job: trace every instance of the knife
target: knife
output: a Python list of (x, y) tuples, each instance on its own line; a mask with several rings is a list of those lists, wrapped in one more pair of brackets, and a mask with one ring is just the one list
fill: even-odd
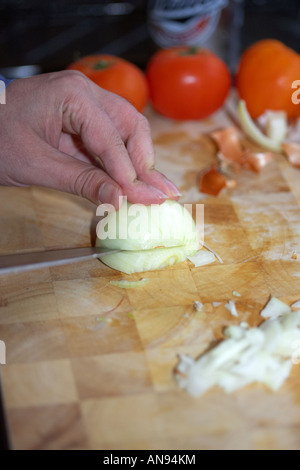
[(119, 252), (119, 250), (97, 247), (85, 247), (83, 248), (71, 248), (56, 250), (37, 252), (23, 253), (19, 253), (1, 256), (0, 257), (0, 275), (3, 274), (16, 273), (48, 267), (57, 266), (78, 261), (88, 260), (94, 258), (101, 258), (107, 255)]

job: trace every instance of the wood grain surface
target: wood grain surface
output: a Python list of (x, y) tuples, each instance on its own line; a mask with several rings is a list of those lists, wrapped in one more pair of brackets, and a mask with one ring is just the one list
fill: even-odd
[[(141, 279), (141, 274), (128, 276), (108, 268), (97, 260), (21, 274), (0, 277), (0, 339), (6, 342), (7, 364), (0, 366), (5, 406), (12, 445), (16, 449), (300, 449), (300, 364), (293, 367), (291, 375), (279, 392), (274, 393), (257, 384), (229, 395), (216, 388), (199, 398), (193, 398), (177, 388), (172, 375), (179, 352), (196, 357), (222, 336), (225, 325), (247, 321), (251, 326), (261, 323), (260, 311), (271, 294), (290, 304), (300, 298), (300, 261), (291, 258), (294, 251), (300, 255), (300, 183), (300, 174), (279, 155), (259, 175), (244, 171), (237, 175), (237, 187), (223, 192), (217, 197), (205, 197), (196, 190), (199, 171), (215, 160), (216, 147), (207, 134), (212, 130), (232, 123), (225, 110), (202, 122), (176, 122), (160, 117), (148, 110), (159, 169), (169, 176), (182, 190), (182, 202), (205, 204), (205, 241), (225, 260), (195, 269), (190, 262), (147, 274), (150, 282), (142, 288), (127, 290), (110, 285), (111, 279)], [(95, 206), (82, 199), (43, 188), (10, 188), (0, 187), (0, 254), (90, 245), (95, 240)], [(236, 301), (239, 317), (234, 319), (223, 305), (233, 297), (233, 290), (242, 294)], [(205, 312), (194, 312), (193, 303), (197, 299), (205, 305)], [(222, 302), (215, 308), (212, 302)]]

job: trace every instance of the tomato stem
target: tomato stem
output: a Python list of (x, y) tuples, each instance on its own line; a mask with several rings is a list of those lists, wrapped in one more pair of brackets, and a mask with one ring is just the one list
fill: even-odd
[(100, 60), (96, 63), (95, 64), (93, 68), (95, 69), (93, 70), (103, 70), (109, 68), (111, 64), (112, 63), (106, 60), (102, 59)]
[(197, 54), (201, 47), (195, 46), (191, 46), (186, 49), (179, 52), (179, 55), (185, 56), (186, 55), (193, 55)]

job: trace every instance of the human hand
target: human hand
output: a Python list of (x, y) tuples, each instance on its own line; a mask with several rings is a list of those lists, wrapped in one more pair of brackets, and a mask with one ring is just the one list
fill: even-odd
[(37, 185), (52, 188), (82, 196), (96, 203), (111, 203), (117, 208), (119, 203), (119, 196), (126, 195), (131, 203), (158, 204), (167, 199), (178, 199), (180, 194), (176, 186), (154, 168), (154, 154), (148, 121), (129, 104), (126, 100), (99, 87), (78, 71), (63, 71), (17, 80), (11, 83), (6, 90), (6, 104), (0, 106), (0, 184), (5, 185), (24, 186)]

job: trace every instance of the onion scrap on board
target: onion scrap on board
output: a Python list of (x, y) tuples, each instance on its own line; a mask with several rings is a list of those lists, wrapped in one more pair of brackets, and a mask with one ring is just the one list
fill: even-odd
[(268, 110), (255, 121), (251, 117), (248, 112), (245, 102), (240, 99), (237, 109), (237, 113), (240, 125), (245, 135), (254, 143), (260, 147), (259, 149), (253, 149), (253, 144), (241, 137), (238, 129), (234, 126), (220, 129), (210, 133), (210, 137), (214, 140), (218, 147), (218, 151), (216, 155), (216, 162), (202, 171), (199, 178), (199, 191), (205, 194), (216, 196), (225, 188), (233, 188), (237, 185), (234, 179), (228, 179), (228, 175), (239, 172), (243, 169), (251, 171), (258, 174), (270, 163), (273, 157), (273, 152), (284, 153), (287, 157), (288, 161), (296, 168), (300, 169), (300, 119), (293, 125), (289, 125), (285, 112)]

